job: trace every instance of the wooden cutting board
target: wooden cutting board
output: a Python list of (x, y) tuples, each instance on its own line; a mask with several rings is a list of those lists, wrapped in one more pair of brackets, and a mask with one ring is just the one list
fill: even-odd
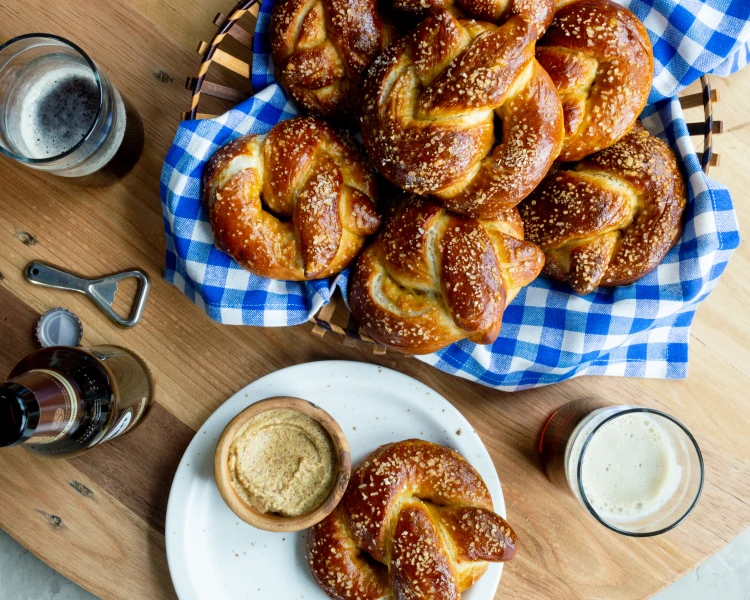
[[(147, 145), (139, 165), (123, 182), (103, 190), (86, 190), (1, 159), (0, 167), (0, 377), (33, 348), (32, 329), (40, 312), (63, 304), (81, 317), (85, 327), (84, 346), (110, 342), (131, 348), (148, 362), (157, 378), (157, 404), (146, 421), (132, 433), (70, 461), (41, 460), (18, 448), (0, 451), (0, 525), (25, 546), (67, 576), (105, 599), (152, 600), (175, 597), (165, 558), (164, 516), (172, 475), (194, 431), (227, 398), (249, 382), (282, 367), (318, 359), (346, 359), (377, 362), (419, 379), (453, 402), (479, 432), (493, 458), (503, 485), (509, 518), (520, 538), (520, 554), (505, 570), (498, 596), (523, 600), (588, 598), (633, 599), (649, 596), (701, 562), (750, 525), (750, 405), (748, 398), (750, 316), (750, 250), (744, 245), (736, 253), (718, 287), (699, 310), (692, 334), (689, 379), (680, 382), (584, 377), (535, 391), (507, 394), (454, 378), (414, 359), (391, 356), (374, 357), (367, 348), (341, 346), (335, 339), (310, 336), (310, 325), (274, 330), (218, 326), (161, 278), (166, 250), (158, 191), (162, 160), (188, 98), (182, 82), (198, 63), (193, 44), (213, 35), (212, 16), (229, 8), (226, 0), (28, 0), (0, 5), (0, 39), (31, 31), (50, 31), (72, 39), (84, 47), (139, 110), (146, 124)], [(706, 489), (694, 513), (674, 531), (653, 539), (629, 539), (610, 532), (589, 518), (570, 494), (553, 487), (541, 472), (536, 447), (540, 425), (555, 408), (570, 400), (592, 395), (659, 408), (678, 416), (698, 438), (706, 460)], [(119, 330), (84, 297), (31, 286), (21, 277), (24, 265), (38, 258), (93, 276), (139, 265), (150, 273), (154, 284), (142, 323), (132, 330)], [(726, 80), (713, 79), (723, 96), (717, 112), (729, 130), (714, 140), (723, 164), (711, 174), (733, 190), (741, 223), (750, 219), (747, 191), (750, 187), (750, 119), (745, 101), (750, 94), (750, 68)]]

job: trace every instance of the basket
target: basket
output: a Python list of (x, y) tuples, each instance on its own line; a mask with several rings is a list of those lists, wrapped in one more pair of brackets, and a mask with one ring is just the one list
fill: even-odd
[[(213, 21), (218, 30), (210, 42), (200, 41), (196, 51), (202, 56), (197, 77), (188, 76), (185, 87), (192, 93), (190, 109), (181, 114), (182, 120), (207, 119), (218, 115), (199, 112), (199, 103), (204, 95), (224, 102), (227, 109), (249, 97), (253, 93), (208, 81), (207, 76), (214, 65), (219, 69), (226, 69), (250, 81), (253, 39), (253, 33), (260, 6), (260, 0), (241, 0), (228, 15), (218, 13)], [(701, 92), (681, 96), (679, 100), (683, 110), (703, 108), (703, 120), (687, 123), (690, 136), (703, 136), (703, 151), (697, 153), (703, 171), (708, 174), (710, 167), (719, 167), (720, 156), (713, 151), (713, 134), (723, 133), (723, 121), (713, 119), (713, 104), (719, 102), (719, 93), (711, 87), (709, 77), (704, 74), (700, 79), (702, 88)], [(369, 344), (375, 354), (386, 354), (386, 348), (372, 339), (358, 324), (344, 303), (338, 291), (332, 299), (312, 319), (312, 334), (323, 337), (327, 331), (336, 334), (344, 345), (353, 346), (360, 343)], [(239, 49), (230, 50), (226, 42), (228, 37), (239, 43)]]

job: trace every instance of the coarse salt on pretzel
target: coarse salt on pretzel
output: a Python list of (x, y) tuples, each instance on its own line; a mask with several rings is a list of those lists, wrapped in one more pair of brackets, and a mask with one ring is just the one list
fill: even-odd
[(371, 67), (365, 85), (365, 103), (361, 119), (361, 132), (368, 154), (383, 175), (401, 188), (422, 195), (431, 195), (452, 210), (475, 217), (493, 217), (519, 203), (544, 177), (562, 147), (563, 129), (562, 107), (553, 83), (534, 57), (535, 28), (522, 16), (514, 16), (500, 26), (485, 22), (458, 19), (447, 10), (440, 10), (424, 19), (412, 32), (386, 49)]

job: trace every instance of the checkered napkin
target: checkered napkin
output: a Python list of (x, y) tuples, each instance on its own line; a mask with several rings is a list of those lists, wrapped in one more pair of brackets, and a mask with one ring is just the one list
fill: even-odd
[[(750, 55), (750, 0), (683, 1), (679, 4), (665, 0), (632, 0), (623, 2), (643, 20), (649, 30), (656, 55), (656, 77), (649, 104), (640, 118), (650, 132), (666, 140), (677, 154), (689, 187), (683, 237), (656, 270), (630, 287), (602, 288), (584, 297), (574, 295), (568, 286), (540, 276), (507, 306), (500, 335), (494, 344), (485, 347), (465, 340), (420, 359), (447, 372), (507, 391), (549, 384), (586, 374), (683, 379), (687, 374), (689, 327), (698, 304), (712, 291), (739, 241), (737, 222), (727, 189), (702, 174), (678, 101), (673, 96), (704, 72), (730, 74), (746, 64)], [(217, 119), (182, 123), (164, 164), (161, 187), (167, 243), (166, 278), (220, 323), (271, 326), (299, 324), (313, 316), (339, 286), (346, 297), (348, 270), (335, 279), (303, 283), (272, 281), (250, 274), (213, 246), (213, 236), (200, 200), (202, 167), (219, 146), (246, 132), (261, 133), (297, 112), (274, 81), (268, 50), (268, 29), (272, 0), (264, 0), (255, 33), (253, 86), (264, 90)]]

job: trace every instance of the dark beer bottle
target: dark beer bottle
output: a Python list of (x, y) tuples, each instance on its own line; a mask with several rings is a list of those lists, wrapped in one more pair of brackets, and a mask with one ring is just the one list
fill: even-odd
[(29, 355), (14, 368), (6, 382), (0, 384), (0, 448), (20, 444), (36, 454), (53, 457), (69, 457), (129, 431), (142, 420), (152, 401), (153, 383), (148, 369), (140, 359), (125, 349), (114, 346), (99, 346), (88, 349), (58, 346), (40, 350)]

